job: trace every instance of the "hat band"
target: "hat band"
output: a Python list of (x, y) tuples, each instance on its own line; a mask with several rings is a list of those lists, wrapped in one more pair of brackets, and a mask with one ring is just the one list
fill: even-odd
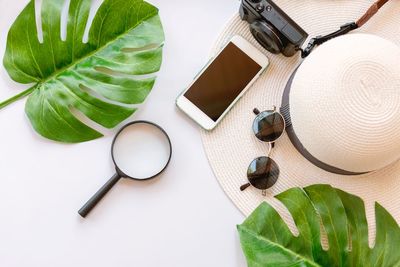
[(312, 155), (303, 145), (297, 136), (291, 121), (290, 110), (290, 103), (289, 97), (292, 83), (294, 78), (297, 71), (297, 67), (293, 73), (290, 77), (286, 85), (283, 95), (282, 99), (282, 103), (280, 111), (283, 116), (285, 120), (286, 126), (286, 131), (290, 140), (294, 146), (301, 154), (305, 158), (316, 166), (326, 171), (337, 174), (344, 175), (359, 175), (364, 174), (369, 172), (352, 172), (335, 167), (325, 163), (321, 161)]

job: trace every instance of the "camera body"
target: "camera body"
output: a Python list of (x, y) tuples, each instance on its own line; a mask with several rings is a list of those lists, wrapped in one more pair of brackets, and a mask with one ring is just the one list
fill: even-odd
[(309, 35), (282, 10), (271, 0), (241, 0), (240, 13), (241, 19), (247, 21), (250, 25), (251, 32), (257, 41), (267, 50), (272, 53), (277, 54), (282, 53), (284, 56), (289, 57), (293, 56), (297, 51), (301, 50), (301, 47)]

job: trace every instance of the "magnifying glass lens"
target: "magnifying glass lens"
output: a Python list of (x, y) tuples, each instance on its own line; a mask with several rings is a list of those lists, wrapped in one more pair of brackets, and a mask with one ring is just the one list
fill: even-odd
[(166, 132), (159, 126), (151, 122), (143, 121), (135, 121), (126, 125), (119, 131), (114, 139), (111, 150), (114, 163), (118, 171), (90, 198), (78, 212), (82, 217), (86, 217), (89, 213), (96, 205), (107, 193), (122, 177), (140, 180), (144, 180), (156, 177), (159, 174), (166, 168), (169, 163), (172, 153), (172, 148), (170, 140)]
[(115, 140), (113, 148), (113, 157), (116, 164), (120, 171), (132, 178), (139, 179), (146, 179), (152, 177), (162, 171), (168, 163), (171, 154), (169, 140), (165, 133), (162, 130), (155, 126), (147, 123), (137, 123), (126, 127), (126, 128), (121, 131)]

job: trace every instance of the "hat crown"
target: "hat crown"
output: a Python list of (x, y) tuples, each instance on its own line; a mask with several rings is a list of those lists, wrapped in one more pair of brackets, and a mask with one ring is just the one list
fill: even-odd
[(332, 40), (324, 44), (314, 51), (302, 64), (298, 69), (292, 84), (290, 94), (290, 101), (291, 117), (294, 131), (305, 149), (316, 158), (324, 163), (339, 169), (352, 172), (366, 172), (380, 169), (399, 159), (400, 143), (400, 48), (391, 42), (377, 36), (365, 34), (350, 34)]

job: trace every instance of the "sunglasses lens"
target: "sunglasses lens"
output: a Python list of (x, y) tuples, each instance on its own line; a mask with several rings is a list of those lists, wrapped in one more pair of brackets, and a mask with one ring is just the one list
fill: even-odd
[(275, 161), (268, 157), (259, 157), (251, 162), (248, 168), (247, 175), (249, 181), (252, 185), (258, 189), (263, 190), (267, 189), (273, 186), (277, 182), (279, 175), (279, 168)]
[(280, 113), (271, 111), (264, 111), (258, 115), (254, 121), (253, 125), (253, 129), (254, 133), (259, 140), (266, 142), (273, 142), (277, 140), (282, 134), (285, 128), (284, 119)]

